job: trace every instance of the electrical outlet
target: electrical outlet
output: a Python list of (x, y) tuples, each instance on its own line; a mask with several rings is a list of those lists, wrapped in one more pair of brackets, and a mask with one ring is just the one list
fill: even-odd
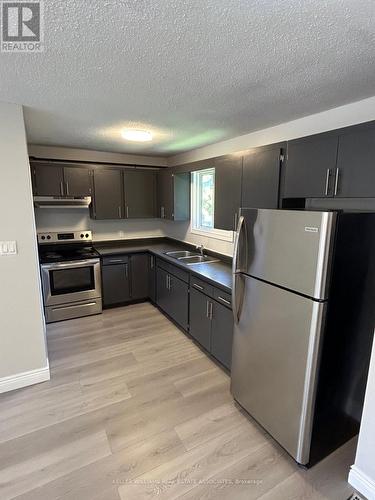
[(347, 500), (366, 500), (358, 494), (356, 493), (355, 493)]
[(17, 242), (15, 241), (0, 241), (0, 255), (2, 256), (13, 255), (17, 254)]

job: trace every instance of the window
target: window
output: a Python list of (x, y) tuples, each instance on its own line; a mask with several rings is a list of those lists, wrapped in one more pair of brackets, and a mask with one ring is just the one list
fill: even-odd
[(214, 228), (214, 210), (215, 188), (215, 169), (213, 168), (192, 172), (192, 190), (191, 188), (192, 198), (191, 202), (192, 212), (191, 218), (192, 225), (191, 229), (193, 233), (200, 234), (228, 241), (233, 241), (233, 231), (226, 231)]

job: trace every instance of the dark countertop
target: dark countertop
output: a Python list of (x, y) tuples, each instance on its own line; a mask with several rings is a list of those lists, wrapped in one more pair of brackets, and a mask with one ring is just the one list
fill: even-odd
[[(232, 271), (230, 262), (228, 262), (228, 257), (223, 256), (222, 259), (217, 262), (188, 265), (164, 254), (167, 252), (178, 250), (196, 250), (193, 246), (188, 244), (161, 237), (160, 238), (129, 240), (122, 240), (107, 242), (94, 242), (93, 245), (101, 257), (130, 253), (148, 252), (173, 264), (221, 288), (230, 293), (232, 288)], [(214, 257), (220, 259), (219, 255), (215, 253)], [(212, 255), (212, 251), (207, 253)]]

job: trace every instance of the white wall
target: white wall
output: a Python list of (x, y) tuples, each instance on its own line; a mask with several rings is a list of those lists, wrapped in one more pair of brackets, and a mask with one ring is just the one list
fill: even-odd
[(164, 232), (166, 236), (197, 245), (203, 244), (205, 248), (231, 257), (233, 256), (234, 247), (234, 243), (204, 236), (197, 234), (191, 233), (191, 226), (190, 222), (181, 222), (163, 221), (164, 225)]
[(125, 164), (132, 165), (157, 166), (167, 166), (167, 158), (164, 157), (139, 155), (105, 152), (74, 148), (47, 146), (29, 144), (28, 149), (29, 155), (38, 158), (43, 158), (73, 161), (97, 162), (104, 163), (109, 163), (114, 165), (119, 164), (120, 166)]
[(105, 151), (93, 151), (89, 149), (65, 148), (54, 146), (40, 146), (36, 144), (29, 144), (28, 148), (30, 156), (34, 156), (37, 158), (46, 158), (56, 160), (81, 161), (88, 161), (102, 163), (110, 163), (114, 165), (144, 165), (156, 167), (167, 167), (167, 158), (160, 156), (154, 156), (134, 155), (123, 153), (112, 153)]
[(352, 467), (349, 476), (349, 483), (370, 500), (375, 500), (375, 342), (374, 342), (367, 386), (359, 438), (355, 463)]
[(126, 221), (122, 220), (104, 221), (99, 221), (90, 219), (88, 209), (39, 208), (35, 209), (36, 223), (38, 231), (47, 231), (80, 230), (87, 229), (93, 231), (93, 237), (95, 241), (105, 240), (128, 239), (164, 236), (164, 232), (162, 222), (156, 219), (144, 220), (132, 220)]
[(233, 252), (233, 243), (200, 236), (190, 232), (190, 222), (178, 222), (164, 221), (159, 219), (141, 220), (117, 221), (98, 221), (90, 219), (87, 209), (63, 209), (48, 208), (44, 209), (36, 209), (35, 211), (37, 230), (42, 232), (46, 231), (55, 231), (74, 230), (78, 231), (86, 229), (93, 231), (93, 237), (94, 241), (130, 239), (140, 238), (159, 237), (167, 236), (196, 245), (203, 244), (205, 248), (227, 255), (232, 256)]
[[(368, 121), (375, 120), (375, 97), (366, 99), (298, 119), (265, 129), (207, 146), (174, 156), (169, 158), (168, 165), (173, 166), (223, 155), (238, 152), (260, 146), (293, 139), (352, 125)], [(249, 129), (250, 125), (251, 117), (249, 117)]]
[(18, 254), (13, 256), (0, 256), (0, 392), (45, 379), (49, 376), (47, 356), (46, 352), (44, 323), (40, 290), (40, 284), (31, 183), (22, 106), (0, 103), (0, 148), (1, 154), (0, 177), (0, 240), (17, 240)]

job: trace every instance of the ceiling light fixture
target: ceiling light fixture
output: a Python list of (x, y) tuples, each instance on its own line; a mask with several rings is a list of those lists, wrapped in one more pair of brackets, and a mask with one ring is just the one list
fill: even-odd
[(144, 142), (151, 141), (153, 137), (151, 133), (147, 131), (143, 130), (126, 129), (128, 130), (122, 130), (122, 136), (125, 140), (139, 142)]

